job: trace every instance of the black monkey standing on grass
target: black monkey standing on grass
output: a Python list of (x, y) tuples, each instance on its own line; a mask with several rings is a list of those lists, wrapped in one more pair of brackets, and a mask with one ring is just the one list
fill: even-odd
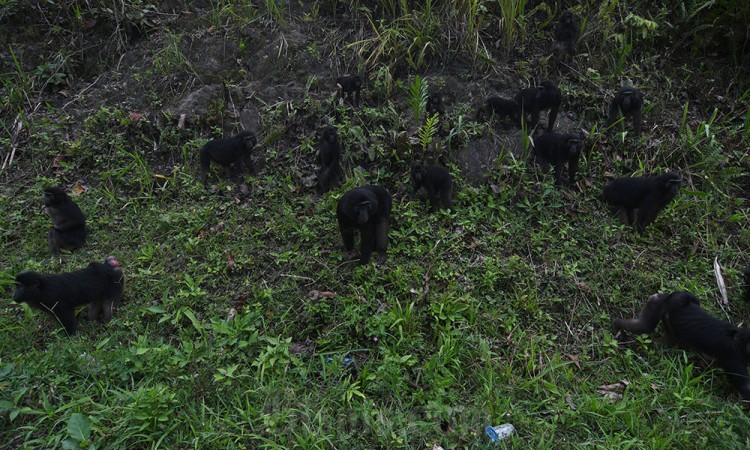
[(580, 28), (574, 14), (569, 11), (565, 11), (561, 16), (555, 31), (555, 40), (554, 47), (558, 61), (563, 61), (567, 58), (573, 56), (576, 42), (580, 33)]
[(582, 148), (582, 140), (579, 134), (575, 133), (565, 134), (560, 134), (552, 132), (545, 132), (544, 134), (534, 139), (534, 156), (536, 160), (542, 167), (544, 171), (548, 170), (549, 163), (553, 165), (555, 174), (555, 183), (560, 185), (562, 176), (562, 169), (567, 162), (570, 185), (574, 185)]
[(88, 318), (93, 321), (101, 315), (103, 322), (108, 322), (112, 317), (114, 307), (118, 305), (124, 289), (124, 276), (118, 262), (113, 256), (109, 256), (104, 263), (92, 262), (85, 268), (74, 272), (51, 275), (41, 274), (37, 272), (24, 272), (16, 276), (13, 300), (18, 303), (24, 302), (35, 308), (43, 311), (59, 321), (69, 335), (73, 335), (77, 328), (77, 320), (75, 316), (75, 308), (88, 304)]
[(632, 119), (636, 137), (640, 137), (642, 126), (642, 114), (643, 100), (644, 96), (642, 92), (633, 87), (623, 87), (615, 96), (611, 102), (609, 107), (607, 120), (605, 126), (605, 130), (610, 130), (613, 125), (622, 117)]
[(657, 176), (641, 177), (624, 177), (613, 180), (604, 187), (603, 198), (615, 211), (623, 222), (629, 225), (635, 224), (636, 230), (640, 233), (655, 220), (659, 212), (671, 202), (678, 194), (681, 183), (681, 177), (678, 173), (669, 172)]
[(341, 147), (335, 127), (328, 127), (322, 132), (319, 144), (319, 151), (317, 157), (317, 161), (320, 166), (320, 170), (318, 174), (318, 192), (323, 193), (327, 192), (338, 184), (342, 174), (340, 163)]
[(445, 113), (444, 103), (441, 94), (437, 93), (432, 93), (428, 95), (426, 103), (426, 117), (431, 117), (436, 114), (442, 118)]
[(453, 179), (449, 172), (443, 167), (431, 165), (424, 165), (419, 163), (412, 166), (411, 173), (411, 177), (415, 188), (414, 192), (417, 193), (422, 186), (427, 193), (430, 205), (430, 210), (434, 211), (438, 205), (448, 209), (452, 208), (451, 199), (453, 188)]
[(45, 196), (43, 201), (53, 225), (48, 234), (48, 245), (53, 254), (57, 255), (61, 249), (74, 250), (82, 246), (86, 237), (86, 233), (85, 218), (79, 206), (59, 187), (45, 187), (43, 190)]
[(341, 76), (335, 80), (341, 97), (343, 97), (345, 101), (353, 102), (353, 106), (359, 106), (362, 87), (362, 78), (358, 75)]
[(497, 96), (491, 96), (484, 101), (482, 106), (477, 111), (476, 117), (477, 121), (481, 121), (485, 119), (495, 116), (501, 119), (507, 117), (514, 121), (518, 121), (520, 118), (520, 109), (515, 100), (507, 99)]
[(386, 259), (387, 237), (391, 212), (392, 200), (391, 194), (385, 189), (379, 186), (369, 185), (354, 189), (344, 194), (337, 204), (337, 218), (345, 249), (350, 257), (353, 257), (355, 231), (360, 231), (360, 264), (367, 264), (370, 259), (373, 249), (379, 253), (379, 261), (382, 262)]
[(249, 174), (254, 175), (255, 171), (251, 157), (251, 152), (257, 143), (256, 136), (252, 131), (245, 130), (231, 138), (217, 139), (207, 142), (200, 150), (200, 172), (201, 182), (207, 186), (207, 177), (211, 162), (211, 160), (221, 165), (228, 178), (232, 177), (231, 165), (234, 165), (238, 176), (242, 176), (243, 172), (243, 164), (247, 167)]
[(750, 402), (750, 377), (746, 366), (750, 363), (750, 329), (738, 327), (731, 323), (715, 318), (701, 308), (699, 299), (693, 294), (686, 292), (677, 292), (670, 294), (654, 294), (647, 301), (638, 318), (632, 319), (614, 319), (613, 326), (617, 335), (622, 330), (638, 334), (651, 333), (661, 320), (663, 326), (663, 330), (668, 341), (681, 347), (697, 351), (712, 358), (724, 369), (730, 382), (741, 395), (745, 402)]
[(519, 126), (523, 126), (523, 123), (530, 117), (528, 124), (530, 128), (534, 128), (538, 124), (539, 120), (540, 111), (549, 110), (547, 131), (552, 131), (561, 105), (562, 99), (560, 90), (556, 84), (550, 80), (544, 80), (538, 86), (523, 89), (517, 93), (514, 99), (520, 110), (519, 116), (520, 120)]

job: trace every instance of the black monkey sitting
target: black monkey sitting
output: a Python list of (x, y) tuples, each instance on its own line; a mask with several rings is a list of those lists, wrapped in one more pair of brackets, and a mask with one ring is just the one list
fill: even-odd
[(222, 166), (227, 176), (231, 178), (232, 174), (230, 165), (234, 165), (238, 175), (241, 176), (243, 172), (243, 162), (251, 175), (256, 174), (251, 157), (251, 151), (257, 143), (256, 136), (252, 131), (245, 130), (230, 138), (218, 139), (207, 142), (200, 150), (200, 176), (203, 184), (207, 185), (207, 175), (210, 168), (211, 161), (216, 162)]
[(86, 235), (85, 218), (78, 205), (59, 187), (46, 187), (43, 189), (44, 195), (44, 203), (53, 225), (48, 234), (48, 245), (53, 254), (58, 255), (60, 249), (74, 250), (82, 246), (85, 240)]
[(337, 218), (345, 249), (351, 258), (353, 255), (355, 232), (359, 229), (360, 235), (360, 264), (367, 264), (370, 259), (373, 249), (379, 253), (379, 261), (382, 262), (386, 259), (387, 237), (391, 212), (392, 198), (387, 190), (379, 186), (368, 185), (363, 187), (354, 189), (344, 194), (337, 204)]
[(549, 163), (553, 165), (555, 174), (555, 184), (561, 184), (563, 166), (567, 163), (569, 179), (571, 185), (575, 184), (575, 180), (582, 148), (582, 140), (579, 134), (575, 133), (567, 134), (560, 134), (552, 132), (545, 132), (544, 134), (534, 139), (534, 156), (536, 160), (542, 167), (544, 171), (548, 170)]
[(750, 402), (750, 377), (746, 366), (750, 361), (750, 329), (740, 327), (712, 316), (701, 308), (699, 299), (693, 294), (686, 292), (676, 292), (671, 294), (655, 294), (651, 296), (636, 319), (615, 319), (613, 325), (616, 333), (623, 330), (639, 334), (651, 333), (661, 319), (665, 336), (673, 344), (699, 352), (712, 358), (723, 368), (732, 384), (739, 392), (745, 402)]
[(515, 100), (504, 99), (504, 98), (497, 96), (491, 96), (485, 100), (482, 106), (478, 109), (476, 117), (478, 122), (490, 117), (495, 116), (501, 118), (507, 117), (512, 120), (517, 121), (520, 117), (520, 110), (518, 105)]
[(341, 147), (335, 127), (328, 127), (322, 132), (319, 144), (319, 151), (317, 157), (317, 163), (321, 166), (318, 175), (318, 189), (319, 193), (323, 193), (327, 192), (339, 183), (342, 173), (340, 162)]
[(124, 276), (118, 262), (113, 256), (109, 256), (104, 263), (92, 262), (85, 268), (74, 272), (52, 275), (47, 275), (34, 272), (25, 272), (18, 275), (15, 280), (15, 292), (12, 300), (18, 303), (24, 302), (35, 308), (43, 311), (55, 318), (63, 325), (68, 335), (73, 335), (78, 327), (74, 311), (76, 307), (88, 305), (88, 318), (93, 321), (101, 315), (103, 322), (111, 320), (114, 308), (119, 303), (124, 287)]
[[(425, 188), (430, 202), (430, 210), (434, 211), (439, 203), (443, 208), (451, 209), (451, 198), (453, 187), (453, 179), (449, 172), (443, 167), (431, 165), (423, 165), (418, 163), (412, 166), (411, 172), (411, 176), (415, 189), (416, 194), (422, 186)], [(440, 203), (438, 201), (438, 196), (440, 199)]]
[[(514, 99), (520, 110), (519, 117), (523, 123), (530, 116), (529, 126), (533, 128), (538, 124), (539, 120), (540, 111), (545, 110), (549, 110), (549, 116), (547, 130), (552, 132), (562, 100), (561, 92), (555, 83), (549, 80), (541, 81), (539, 86), (523, 89), (517, 93)], [(522, 122), (518, 124), (522, 127)]]
[(362, 78), (358, 75), (351, 75), (349, 76), (344, 76), (340, 77), (335, 80), (339, 90), (344, 99), (352, 104), (352, 96), (354, 106), (358, 106), (360, 101), (360, 95), (362, 87)]
[(642, 121), (643, 93), (634, 87), (623, 87), (615, 96), (609, 105), (608, 118), (605, 125), (605, 129), (609, 130), (621, 117), (631, 117), (637, 138), (641, 136)]
[(431, 117), (437, 114), (441, 117), (445, 114), (445, 111), (442, 96), (438, 93), (432, 93), (428, 95), (426, 103), (426, 116)]
[(555, 49), (558, 61), (562, 61), (568, 57), (572, 57), (574, 53), (575, 45), (579, 35), (580, 31), (579, 25), (574, 14), (569, 11), (565, 11), (561, 16), (556, 28), (554, 48)]
[(744, 274), (744, 280), (745, 296), (745, 300), (746, 302), (750, 302), (750, 266), (749, 266), (745, 269)]
[[(603, 192), (604, 199), (615, 211), (624, 223), (631, 225), (635, 224), (637, 232), (642, 233), (644, 228), (655, 220), (659, 212), (675, 198), (681, 185), (681, 176), (677, 173), (669, 172), (661, 175), (646, 177), (623, 177), (612, 181), (605, 186)], [(638, 210), (637, 219), (634, 210)]]

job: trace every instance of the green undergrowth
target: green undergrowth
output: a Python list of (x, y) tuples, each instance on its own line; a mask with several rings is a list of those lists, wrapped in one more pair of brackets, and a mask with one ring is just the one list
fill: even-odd
[[(122, 141), (132, 123), (119, 134), (104, 130), (111, 148), (92, 157), (89, 189), (76, 199), (89, 218), (89, 239), (82, 250), (53, 259), (46, 248), (47, 219), (40, 209), (41, 187), (53, 180), (34, 174), (21, 189), (4, 188), (2, 203), (2, 284), (5, 298), (11, 295), (13, 276), (21, 270), (69, 271), (114, 253), (127, 273), (126, 295), (114, 321), (107, 325), (82, 322), (80, 334), (72, 338), (36, 312), (6, 304), (0, 322), (6, 338), (1, 342), (4, 440), (17, 447), (56, 447), (66, 441), (110, 447), (195, 445), (199, 447), (420, 448), (436, 443), (477, 447), (488, 444), (481, 431), (488, 424), (512, 422), (520, 433), (509, 446), (557, 447), (568, 445), (662, 447), (716, 446), (725, 442), (746, 443), (749, 420), (719, 374), (693, 366), (701, 360), (644, 338), (618, 345), (608, 329), (612, 317), (634, 314), (649, 293), (685, 289), (696, 293), (716, 313), (712, 258), (723, 262), (732, 300), (739, 298), (737, 287), (748, 233), (737, 225), (747, 220), (747, 211), (722, 186), (702, 180), (703, 171), (685, 171), (687, 186), (643, 237), (616, 223), (597, 198), (603, 181), (591, 176), (594, 185), (580, 193), (555, 187), (548, 176), (537, 182), (533, 166), (513, 160), (495, 182), (502, 188), (472, 187), (459, 179), (454, 211), (427, 212), (423, 199), (410, 193), (406, 160), (393, 162), (391, 155), (375, 155), (382, 167), (363, 173), (349, 167), (347, 185), (319, 198), (283, 162), (314, 156), (303, 146), (271, 161), (257, 178), (247, 178), (248, 197), (243, 197), (237, 185), (215, 177), (208, 191), (196, 180), (196, 153), (173, 149), (174, 171), (160, 174), (144, 162), (152, 146), (130, 147)], [(345, 259), (333, 212), (342, 192), (366, 182), (385, 184), (395, 195), (388, 261), (361, 267)], [(592, 155), (584, 170), (590, 175), (603, 165), (602, 155)], [(57, 181), (77, 176), (79, 168), (67, 167)], [(80, 139), (102, 141), (95, 127)], [(190, 139), (183, 146), (194, 149), (203, 141)], [(381, 113), (364, 109), (364, 121)], [(623, 398), (607, 399), (608, 391)]]
[[(633, 70), (648, 88), (644, 139), (616, 132), (605, 138), (592, 128), (592, 151), (583, 158), (578, 186), (559, 187), (527, 159), (502, 151), (485, 183), (469, 182), (455, 159), (455, 152), (490, 134), (502, 134), (497, 123), (479, 124), (473, 120), (476, 105), (459, 97), (444, 119), (421, 120), (429, 78), (391, 79), (391, 55), (404, 55), (404, 40), (380, 35), (346, 49), (383, 42), (382, 55), (362, 54), (375, 64), (362, 108), (333, 107), (311, 77), (301, 97), (261, 106), (264, 128), (255, 157), (259, 174), (236, 183), (213, 171), (208, 190), (198, 181), (198, 150), (208, 139), (223, 135), (216, 122), (181, 129), (172, 118), (134, 117), (126, 107), (103, 105), (79, 119), (48, 103), (44, 115), (20, 106), (3, 125), (8, 131), (17, 115), (30, 131), (18, 149), (15, 163), (0, 173), (0, 331), (0, 440), (7, 448), (434, 448), (497, 448), (484, 434), (485, 426), (511, 422), (518, 432), (502, 444), (507, 448), (748, 448), (750, 420), (725, 378), (698, 355), (665, 346), (655, 335), (616, 340), (609, 329), (612, 318), (635, 315), (651, 293), (687, 290), (699, 295), (707, 311), (737, 323), (747, 320), (748, 306), (741, 303), (740, 281), (749, 246), (747, 94), (717, 109), (682, 98), (670, 89), (682, 67), (659, 78), (648, 73), (658, 62), (648, 53)], [(11, 303), (14, 276), (25, 269), (56, 273), (75, 270), (113, 254), (126, 273), (126, 293), (113, 321), (105, 325), (82, 319), (78, 335), (71, 337), (40, 313)], [(345, 257), (335, 218), (336, 201), (348, 190), (367, 183), (384, 185), (394, 196), (387, 262), (361, 266)], [(674, 169), (684, 175), (681, 193), (642, 235), (617, 222), (599, 198), (603, 185), (614, 176), (659, 174)], [(568, 110), (600, 125), (602, 88), (631, 56), (631, 41), (600, 59), (607, 20), (614, 20), (617, 1), (592, 10), (580, 61), (602, 60), (585, 74), (559, 78)], [(380, 21), (367, 15), (367, 1), (342, 19), (388, 28), (395, 35), (436, 30), (392, 25), (449, 16), (451, 28), (471, 17), (453, 51), (473, 49), (482, 68), (487, 15), (510, 6), (504, 2), (451, 2), (458, 8), (405, 14), (406, 2), (381, 2)], [(50, 222), (42, 210), (42, 186), (56, 184), (82, 191), (75, 199), (87, 216), (89, 235), (82, 249), (52, 258), (45, 242)], [(344, 149), (345, 184), (321, 197), (306, 179), (315, 172), (315, 133), (324, 116), (335, 118)], [(457, 179), (453, 211), (428, 212), (423, 193), (415, 195), (409, 182), (410, 163), (438, 155)], [(216, 2), (205, 19), (216, 28), (234, 20), (258, 20), (251, 2)], [(434, 48), (424, 44), (398, 64), (424, 70), (443, 61)], [(1, 77), (8, 99), (32, 88), (21, 70)], [(178, 53), (159, 52), (163, 71), (194, 71)], [(267, 1), (264, 18), (288, 28), (289, 10)], [(721, 264), (730, 302), (721, 306), (714, 271), (714, 258)], [(131, 20), (151, 27), (148, 4), (131, 1)], [(523, 41), (530, 14), (520, 14), (514, 29), (495, 32)], [(650, 24), (628, 15), (643, 32), (619, 38), (648, 45)], [(177, 31), (163, 42), (176, 50)], [(4, 148), (17, 141), (0, 136)], [(339, 2), (332, 2), (332, 14), (340, 14)]]

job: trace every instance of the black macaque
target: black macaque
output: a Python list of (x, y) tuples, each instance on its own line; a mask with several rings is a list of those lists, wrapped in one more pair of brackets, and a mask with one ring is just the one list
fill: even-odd
[(78, 327), (74, 309), (79, 306), (88, 305), (88, 318), (93, 321), (101, 315), (103, 322), (107, 322), (112, 318), (113, 310), (118, 304), (124, 290), (124, 276), (118, 262), (113, 256), (109, 256), (104, 263), (92, 262), (85, 268), (74, 272), (51, 275), (47, 275), (34, 272), (24, 272), (15, 277), (15, 292), (12, 300), (18, 303), (24, 302), (35, 308), (43, 311), (55, 318), (62, 324), (68, 335), (73, 335)]
[(552, 132), (545, 132), (544, 134), (534, 139), (534, 156), (536, 160), (542, 167), (544, 171), (548, 170), (549, 164), (553, 164), (555, 175), (555, 183), (560, 185), (561, 181), (563, 167), (567, 162), (570, 185), (574, 185), (580, 157), (582, 149), (582, 140), (580, 135), (576, 133), (566, 134), (560, 134)]
[(319, 144), (319, 151), (317, 157), (317, 162), (320, 166), (320, 170), (318, 174), (318, 192), (322, 194), (337, 186), (342, 175), (342, 170), (340, 164), (341, 147), (336, 128), (332, 127), (326, 127), (322, 133)]
[(516, 101), (502, 98), (498, 96), (491, 96), (485, 100), (482, 106), (478, 109), (476, 119), (479, 121), (495, 116), (499, 118), (503, 118), (507, 117), (515, 121), (519, 120), (520, 116), (520, 111), (519, 106)]
[(439, 204), (444, 208), (451, 209), (452, 207), (451, 199), (453, 187), (453, 179), (449, 172), (443, 167), (431, 165), (423, 165), (418, 163), (412, 166), (411, 171), (411, 176), (414, 186), (415, 195), (422, 186), (426, 190), (430, 204), (430, 210), (434, 211)]
[(523, 89), (513, 98), (520, 109), (519, 117), (521, 122), (525, 121), (530, 115), (529, 127), (533, 128), (538, 124), (539, 120), (540, 111), (545, 110), (550, 110), (549, 114), (547, 130), (552, 132), (562, 100), (561, 92), (555, 83), (549, 80), (541, 81), (539, 86)]
[(86, 237), (85, 217), (77, 204), (59, 187), (45, 187), (43, 190), (44, 194), (43, 201), (53, 225), (48, 234), (48, 245), (53, 254), (57, 255), (61, 249), (74, 250), (82, 246)]
[(362, 87), (362, 78), (358, 75), (351, 75), (349, 76), (343, 76), (336, 79), (336, 83), (342, 97), (351, 103), (353, 97), (353, 106), (359, 106), (360, 100), (360, 95)]
[(744, 274), (744, 284), (745, 300), (746, 302), (750, 302), (750, 266), (749, 266), (745, 269)]
[(701, 308), (699, 299), (693, 294), (686, 292), (676, 292), (671, 294), (655, 294), (651, 296), (636, 319), (614, 319), (613, 326), (617, 334), (622, 330), (638, 334), (651, 333), (661, 319), (665, 336), (669, 343), (699, 352), (711, 358), (723, 368), (732, 384), (739, 392), (745, 402), (750, 402), (750, 377), (746, 366), (750, 361), (750, 329), (740, 327), (712, 316)]
[(442, 97), (439, 93), (432, 93), (428, 95), (426, 103), (426, 116), (431, 117), (437, 114), (441, 117), (444, 116), (445, 112), (444, 105)]
[(632, 119), (636, 137), (640, 137), (642, 128), (642, 119), (643, 93), (634, 87), (623, 87), (615, 96), (611, 102), (609, 108), (607, 121), (604, 129), (609, 130), (623, 115), (623, 119), (629, 117)]
[[(642, 233), (645, 227), (652, 223), (656, 218), (659, 212), (675, 198), (678, 193), (681, 183), (681, 176), (677, 173), (670, 172), (660, 175), (645, 177), (625, 177), (614, 180), (607, 184), (602, 191), (604, 199), (615, 211), (623, 222), (629, 225), (635, 224), (637, 232)], [(636, 219), (635, 212), (636, 208), (638, 210)]]
[(558, 61), (563, 61), (567, 58), (573, 56), (576, 42), (579, 36), (580, 30), (577, 20), (574, 14), (569, 11), (565, 11), (561, 16), (556, 28), (554, 48), (556, 55)]
[(218, 139), (207, 142), (200, 150), (200, 176), (203, 184), (207, 186), (207, 177), (210, 167), (211, 160), (221, 165), (226, 173), (227, 177), (232, 177), (231, 165), (234, 165), (238, 175), (242, 177), (243, 171), (243, 164), (246, 166), (250, 174), (254, 175), (255, 171), (251, 157), (251, 151), (257, 143), (256, 136), (252, 131), (244, 130), (235, 136), (230, 138)]
[(355, 231), (360, 230), (360, 264), (367, 264), (370, 259), (373, 249), (379, 253), (379, 262), (383, 262), (386, 257), (388, 228), (391, 214), (392, 198), (390, 193), (385, 189), (379, 186), (368, 185), (363, 187), (354, 189), (346, 193), (339, 201), (337, 207), (337, 218), (345, 249), (350, 257), (354, 257), (353, 251), (354, 247)]

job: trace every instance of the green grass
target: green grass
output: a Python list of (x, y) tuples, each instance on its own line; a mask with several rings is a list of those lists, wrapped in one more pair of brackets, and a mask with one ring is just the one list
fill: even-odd
[[(738, 323), (748, 316), (739, 301), (740, 274), (749, 260), (747, 97), (715, 110), (682, 99), (666, 86), (677, 86), (677, 76), (667, 72), (665, 81), (649, 73), (654, 60), (647, 56), (635, 76), (646, 85), (649, 108), (642, 143), (616, 135), (599, 142), (581, 166), (582, 192), (558, 188), (531, 163), (504, 155), (486, 184), (471, 185), (452, 158), (453, 152), (492, 133), (492, 125), (473, 122), (474, 104), (459, 97), (440, 122), (454, 147), (447, 151), (457, 187), (454, 211), (428, 212), (423, 196), (414, 196), (407, 176), (432, 136), (417, 134), (429, 75), (392, 79), (387, 57), (381, 57), (361, 109), (337, 108), (347, 184), (322, 197), (303, 180), (313, 172), (315, 126), (331, 111), (327, 80), (309, 80), (303, 97), (260, 105), (264, 126), (258, 153), (259, 176), (246, 178), (247, 193), (215, 171), (208, 191), (197, 180), (197, 148), (217, 132), (216, 117), (189, 129), (145, 117), (134, 122), (127, 108), (113, 105), (92, 109), (80, 120), (51, 103), (43, 114), (20, 100), (3, 104), (3, 129), (10, 130), (19, 108), (30, 131), (19, 147), (14, 165), (0, 173), (0, 310), (0, 440), (9, 448), (434, 448), (495, 448), (483, 433), (485, 426), (511, 422), (518, 432), (503, 445), (512, 448), (746, 448), (750, 443), (750, 419), (722, 374), (693, 353), (667, 347), (653, 335), (617, 342), (609, 331), (612, 318), (633, 315), (654, 291), (692, 290), (712, 313)], [(121, 262), (127, 279), (124, 300), (111, 323), (104, 325), (82, 319), (79, 333), (71, 338), (40, 313), (11, 303), (14, 276), (25, 269), (54, 273), (75, 270), (112, 253)], [(361, 266), (345, 258), (335, 219), (335, 203), (345, 191), (368, 182), (382, 184), (395, 195), (387, 263)], [(678, 169), (686, 179), (680, 194), (642, 237), (618, 223), (598, 198), (609, 176), (656, 173)], [(41, 187), (52, 182), (69, 186), (81, 179), (87, 191), (75, 198), (88, 218), (89, 236), (83, 249), (54, 259), (45, 245), (49, 220), (41, 210)], [(604, 80), (571, 76), (560, 81), (570, 105), (584, 97), (579, 114), (595, 123), (611, 74), (622, 63), (598, 56), (592, 72), (604, 74)], [(180, 44), (183, 31), (164, 32), (162, 46), (148, 48), (158, 71), (194, 74), (191, 56)], [(0, 80), (3, 91), (18, 99), (33, 88), (20, 62)], [(205, 24), (231, 24), (250, 3), (217, 2)], [(731, 303), (720, 308), (712, 263), (721, 261)], [(291, 7), (281, 5), (268, 16), (292, 27)], [(480, 24), (482, 2), (455, 2)], [(387, 14), (396, 15), (401, 3), (391, 2)], [(455, 12), (434, 9), (430, 14), (450, 17)], [(411, 144), (398, 137), (414, 128)], [(66, 157), (52, 169), (56, 156)]]

